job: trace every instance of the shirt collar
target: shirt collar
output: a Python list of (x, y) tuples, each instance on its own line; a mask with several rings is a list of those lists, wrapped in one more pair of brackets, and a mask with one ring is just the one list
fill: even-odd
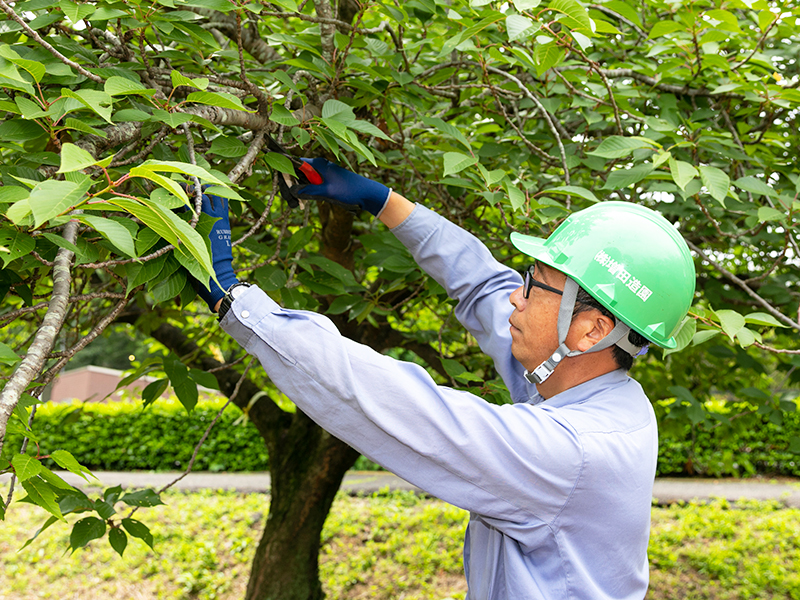
[(629, 379), (628, 373), (623, 369), (619, 369), (609, 372), (566, 390), (545, 400), (537, 391), (530, 399), (530, 403), (535, 405), (540, 404), (556, 408), (582, 402), (601, 392), (624, 383)]

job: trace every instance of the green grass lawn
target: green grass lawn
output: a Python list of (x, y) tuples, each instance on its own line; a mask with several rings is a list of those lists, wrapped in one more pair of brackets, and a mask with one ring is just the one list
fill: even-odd
[[(42, 598), (103, 600), (165, 598), (240, 599), (244, 593), (251, 559), (266, 515), (268, 495), (208, 491), (200, 493), (165, 493), (166, 505), (138, 511), (136, 517), (149, 525), (155, 539), (155, 552), (131, 538), (123, 558), (118, 558), (105, 539), (93, 542), (87, 549), (68, 554), (68, 528), (55, 524), (23, 551), (18, 550), (46, 519), (41, 509), (15, 502), (0, 529), (0, 596), (5, 600)], [(688, 505), (653, 509), (650, 551), (652, 585), (647, 599), (800, 599), (800, 510), (782, 508), (779, 504), (748, 502), (734, 504), (718, 501), (709, 505)], [(468, 514), (444, 503), (401, 492), (364, 498), (339, 495), (325, 527), (320, 576), (329, 599), (420, 599), (463, 598), (466, 590), (461, 563), (461, 541)]]

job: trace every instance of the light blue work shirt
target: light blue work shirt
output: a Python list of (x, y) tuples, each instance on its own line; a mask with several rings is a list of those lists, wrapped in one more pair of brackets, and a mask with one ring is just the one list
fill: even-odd
[(491, 357), (516, 403), (497, 407), (470, 393), (437, 385), (423, 367), (391, 358), (341, 336), (329, 319), (316, 313), (283, 309), (254, 285), (237, 298), (221, 326), (260, 361), (274, 383), (319, 425), (366, 456), (433, 495), (471, 512), (463, 550), (469, 600), (643, 599), (648, 581), (647, 551), (652, 493), (657, 454), (657, 430), (654, 412), (640, 385), (619, 369), (543, 400), (523, 377), (524, 369), (511, 355), (509, 294), (521, 284), (521, 276), (496, 261), (480, 240), (419, 204), (407, 219), (392, 230), (418, 261), (458, 302), (456, 316)]

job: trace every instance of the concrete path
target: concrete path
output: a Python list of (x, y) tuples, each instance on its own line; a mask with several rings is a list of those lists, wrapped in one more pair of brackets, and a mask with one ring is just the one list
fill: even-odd
[[(655, 482), (653, 495), (657, 503), (663, 505), (692, 500), (705, 501), (715, 498), (725, 498), (731, 502), (742, 498), (758, 500), (776, 500), (788, 506), (800, 508), (800, 480), (783, 478), (778, 480), (758, 479), (714, 479), (658, 478)], [(270, 477), (268, 473), (225, 473), (193, 472), (176, 483), (172, 488), (183, 490), (216, 489), (235, 490), (248, 493), (270, 491)], [(383, 489), (421, 491), (416, 487), (389, 472), (350, 471), (346, 475), (341, 489), (353, 493), (373, 493)], [(181, 474), (177, 472), (105, 472), (99, 471), (94, 473), (101, 483), (97, 487), (109, 487), (117, 485), (133, 488), (151, 487), (159, 489), (176, 479)], [(57, 472), (70, 484), (83, 489), (90, 487), (84, 480), (68, 472)], [(6, 486), (10, 476), (0, 476), (0, 485)]]

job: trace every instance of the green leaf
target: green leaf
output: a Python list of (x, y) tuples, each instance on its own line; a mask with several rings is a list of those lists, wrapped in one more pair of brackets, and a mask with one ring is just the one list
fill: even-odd
[(11, 347), (0, 341), (0, 363), (8, 365), (12, 365), (18, 362), (22, 359)]
[(45, 480), (51, 487), (66, 490), (75, 491), (75, 488), (74, 488), (60, 477), (42, 465), (42, 469), (39, 476)]
[(27, 454), (15, 454), (11, 461), (18, 479), (21, 481), (25, 481), (40, 474), (42, 470), (42, 466), (39, 460)]
[(503, 183), (505, 189), (508, 195), (511, 204), (514, 211), (521, 209), (524, 205), (526, 200), (525, 194), (517, 187), (506, 178)]
[(129, 534), (134, 537), (140, 539), (152, 549), (153, 547), (153, 537), (148, 527), (139, 521), (129, 518), (124, 518), (122, 521), (122, 525)]
[(708, 189), (710, 195), (719, 202), (723, 202), (728, 192), (730, 185), (730, 180), (727, 174), (718, 168), (706, 166), (700, 166), (698, 168), (703, 185)]
[(81, 254), (80, 253), (80, 249), (74, 244), (66, 240), (59, 235), (47, 232), (43, 232), (42, 236), (58, 247), (67, 249), (77, 255)]
[(290, 159), (284, 155), (274, 152), (269, 152), (264, 155), (265, 160), (269, 166), (278, 171), (294, 176), (296, 176), (294, 166)]
[(776, 221), (785, 220), (787, 216), (784, 212), (770, 207), (759, 207), (757, 213), (759, 222), (772, 221)]
[(68, 451), (62, 450), (56, 450), (50, 454), (50, 458), (62, 468), (67, 470), (72, 473), (77, 475), (88, 481), (87, 474), (96, 479), (92, 473), (78, 462)]
[(103, 537), (106, 531), (106, 522), (95, 517), (86, 517), (76, 522), (72, 530), (70, 537), (70, 548), (74, 551), (85, 546), (93, 540)]
[(29, 201), (27, 198), (18, 201), (8, 208), (5, 215), (13, 224), (20, 226), (29, 224), (29, 217), (32, 217)]
[(279, 123), (280, 125), (289, 126), (294, 126), (300, 124), (299, 120), (293, 116), (291, 112), (281, 105), (276, 103), (277, 104), (273, 104), (273, 110), (269, 117), (271, 121)]
[(555, 41), (544, 44), (537, 44), (534, 54), (534, 58), (536, 65), (537, 74), (541, 77), (546, 71), (556, 66), (562, 61), (565, 56), (565, 52)]
[(78, 4), (69, 0), (61, 0), (59, 4), (64, 13), (70, 20), (73, 24), (77, 24), (90, 15), (95, 11), (95, 6), (87, 3)]
[(530, 10), (528, 9), (535, 8), (541, 4), (541, 0), (513, 0), (513, 4), (515, 8), (519, 11)]
[(635, 166), (629, 169), (619, 169), (611, 172), (602, 188), (604, 190), (609, 189), (611, 190), (622, 189), (640, 181), (653, 172), (654, 168), (652, 164), (646, 163)]
[(513, 13), (506, 18), (506, 28), (509, 41), (514, 41), (526, 37), (532, 33), (534, 28), (534, 23), (527, 17)]
[(748, 176), (737, 179), (733, 184), (743, 190), (756, 194), (770, 196), (777, 196), (776, 192), (762, 180), (751, 176)]
[(51, 486), (38, 476), (21, 482), (22, 486), (29, 495), (22, 500), (28, 501), (43, 508), (60, 520), (64, 520), (62, 513), (56, 500), (55, 494)]
[(652, 147), (656, 144), (653, 141), (646, 138), (636, 137), (610, 136), (602, 141), (598, 148), (586, 154), (612, 159), (626, 157), (637, 149)]
[(696, 332), (697, 321), (693, 318), (685, 317), (675, 337), (677, 344), (675, 348), (664, 350), (664, 356), (666, 357), (670, 354), (679, 352), (688, 346), (692, 341)]
[(761, 312), (754, 312), (744, 316), (746, 323), (765, 326), (776, 327), (788, 327), (788, 325), (783, 324), (770, 314)]
[(159, 109), (153, 109), (153, 118), (158, 121), (163, 123), (174, 129), (185, 123), (193, 120), (193, 116), (185, 113), (176, 112), (172, 113)]
[(48, 180), (38, 183), (31, 192), (28, 202), (34, 217), (34, 226), (37, 228), (44, 223), (57, 216), (66, 212), (83, 201), (85, 195), (92, 186), (92, 181), (87, 177), (81, 184), (65, 181)]
[(22, 96), (17, 96), (15, 99), (15, 103), (23, 117), (28, 120), (40, 118), (48, 114), (42, 109), (40, 105)]
[(715, 20), (720, 22), (720, 28), (737, 33), (741, 33), (741, 29), (739, 25), (738, 20), (734, 14), (726, 10), (717, 9), (713, 9), (706, 12), (705, 15)]
[(328, 99), (324, 104), (322, 108), (322, 118), (341, 122), (346, 124), (356, 120), (352, 107), (338, 100), (332, 99)]
[[(160, 303), (169, 301), (177, 297), (181, 292), (187, 283), (187, 274), (182, 270), (177, 270), (150, 288), (149, 290), (152, 295), (155, 302)], [(181, 255), (176, 254), (176, 257)]]
[(679, 31), (683, 31), (687, 28), (680, 23), (673, 21), (663, 20), (656, 23), (649, 33), (648, 38), (653, 39), (672, 33)]
[(441, 358), (441, 362), (446, 372), (454, 379), (466, 382), (483, 382), (482, 378), (466, 371), (465, 367), (455, 360)]
[(243, 142), (238, 139), (224, 136), (219, 136), (214, 139), (211, 145), (210, 152), (219, 156), (226, 158), (238, 158), (245, 155), (247, 152), (247, 148)]
[(284, 287), (287, 281), (287, 277), (285, 271), (275, 265), (265, 265), (255, 270), (253, 276), (260, 287), (265, 291), (275, 291)]
[(89, 215), (84, 215), (79, 219), (88, 225), (104, 236), (113, 245), (124, 254), (130, 257), (136, 257), (136, 252), (133, 237), (127, 228), (117, 221), (102, 217)]
[(753, 344), (756, 340), (760, 341), (760, 335), (753, 331), (746, 328), (742, 328), (736, 335), (736, 341), (739, 343), (740, 347), (745, 348)]
[[(102, 130), (93, 127), (73, 117), (67, 117), (64, 123), (64, 127), (67, 129), (71, 129), (100, 137), (104, 139), (107, 138), (107, 134)], [(142, 113), (147, 121), (150, 117), (146, 113)], [(118, 112), (115, 116), (119, 116)]]
[(201, 90), (206, 90), (210, 81), (206, 78), (191, 78), (187, 77), (174, 69), (171, 73), (171, 80), (173, 87), (186, 86)]
[(155, 90), (144, 87), (140, 82), (131, 80), (126, 77), (112, 76), (104, 83), (104, 91), (110, 96), (138, 95), (149, 96), (156, 94)]
[(170, 210), (164, 208), (148, 199), (140, 199), (140, 203), (125, 199), (115, 197), (107, 202), (118, 206), (135, 216), (155, 231), (170, 243), (176, 246), (178, 252), (187, 253), (196, 259), (209, 276), (213, 276), (213, 267), (206, 243), (196, 230), (192, 229), (188, 224)]
[(692, 165), (683, 161), (679, 161), (670, 157), (669, 162), (670, 170), (673, 180), (681, 190), (685, 190), (686, 185), (693, 179), (699, 175), (697, 169)]
[(127, 535), (120, 527), (112, 527), (108, 536), (111, 547), (122, 557), (127, 545)]
[(2, 259), (4, 267), (14, 260), (20, 257), (28, 254), (35, 249), (35, 241), (31, 237), (24, 233), (15, 229), (7, 228), (0, 228), (0, 247), (6, 248), (8, 252), (0, 252), (0, 259)]
[(470, 156), (457, 152), (446, 152), (444, 155), (444, 171), (443, 176), (447, 176), (451, 174), (457, 173), (468, 167), (477, 163), (478, 159), (474, 156)]
[(60, 167), (57, 173), (66, 173), (81, 170), (96, 164), (97, 160), (87, 151), (71, 143), (63, 143), (61, 151), (61, 160)]
[(715, 313), (720, 322), (722, 329), (729, 337), (732, 342), (734, 338), (745, 326), (745, 317), (733, 310), (717, 310)]
[(430, 117), (423, 115), (421, 117), (422, 122), (427, 126), (435, 129), (439, 132), (447, 135), (457, 140), (469, 150), (471, 148), (471, 144), (460, 130), (452, 124), (446, 122), (440, 118)]
[(577, 186), (560, 186), (558, 187), (546, 189), (543, 193), (548, 194), (554, 194), (574, 196), (580, 197), (593, 202), (600, 202), (593, 192), (585, 188)]
[(119, 499), (130, 506), (147, 507), (151, 507), (164, 504), (161, 500), (159, 495), (154, 489), (144, 489), (129, 493), (127, 493)]
[(693, 347), (703, 343), (716, 336), (721, 331), (714, 329), (710, 330), (703, 330), (699, 331), (693, 336), (692, 343)]
[(246, 108), (238, 97), (222, 92), (193, 92), (187, 96), (186, 101), (201, 104), (236, 110), (240, 110), (248, 112), (256, 112)]
[(549, 6), (549, 9), (563, 14), (566, 17), (559, 20), (563, 25), (572, 30), (576, 29), (583, 30), (589, 34), (593, 33), (592, 23), (587, 11), (580, 3), (575, 0), (553, 0)]
[(199, 385), (205, 388), (216, 390), (220, 390), (219, 382), (214, 374), (196, 369), (189, 369), (189, 376)]
[(23, 199), (27, 199), (30, 194), (30, 190), (20, 186), (7, 184), (0, 187), (0, 204), (8, 204), (16, 202)]
[(184, 408), (189, 412), (196, 406), (198, 398), (197, 384), (189, 376), (188, 368), (176, 358), (173, 354), (169, 354), (164, 360), (164, 370), (167, 375), (174, 390)]
[(165, 392), (169, 384), (169, 380), (165, 378), (151, 382), (147, 385), (142, 392), (142, 399), (145, 407), (151, 404)]
[(97, 114), (109, 123), (112, 123), (111, 117), (113, 100), (111, 96), (104, 91), (85, 89), (81, 89), (74, 91), (67, 88), (61, 88), (61, 95), (70, 98), (76, 99), (87, 108)]
[(138, 166), (149, 171), (157, 172), (181, 173), (186, 175), (198, 177), (201, 181), (227, 187), (229, 182), (223, 181), (203, 167), (182, 162), (174, 161), (167, 161), (147, 160)]
[(29, 73), (35, 82), (39, 83), (46, 73), (46, 68), (42, 63), (35, 61), (21, 58), (10, 46), (3, 44), (5, 45), (0, 46), (0, 56), (11, 62)]
[(356, 131), (390, 141), (394, 141), (374, 124), (367, 121), (360, 120), (356, 120), (347, 124), (348, 127)]

